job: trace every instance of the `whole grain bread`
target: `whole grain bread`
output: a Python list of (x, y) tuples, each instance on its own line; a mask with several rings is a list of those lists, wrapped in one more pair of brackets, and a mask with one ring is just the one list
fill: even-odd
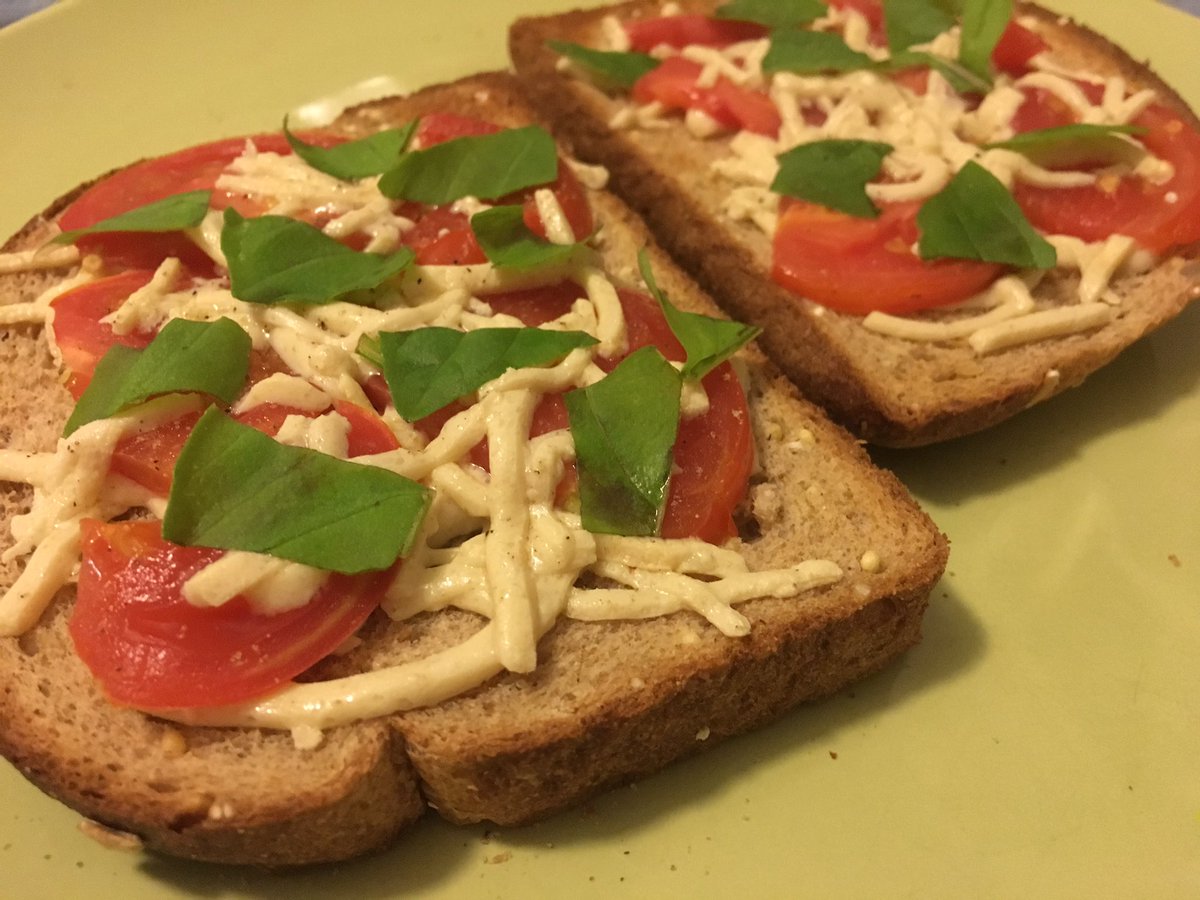
[[(836, 420), (868, 442), (897, 447), (924, 445), (982, 430), (1078, 384), (1136, 340), (1171, 319), (1200, 294), (1200, 244), (1178, 248), (1146, 273), (1117, 279), (1112, 286), (1123, 302), (1109, 324), (1088, 332), (1024, 344), (980, 357), (963, 342), (914, 343), (864, 329), (861, 316), (840, 314), (792, 294), (771, 279), (771, 239), (756, 226), (732, 220), (721, 211), (730, 186), (708, 171), (714, 161), (728, 155), (728, 137), (697, 139), (678, 117), (666, 117), (653, 128), (610, 128), (615, 113), (632, 105), (627, 95), (607, 92), (558, 68), (559, 56), (546, 41), (567, 41), (598, 48), (607, 46), (601, 22), (608, 15), (623, 20), (661, 15), (661, 4), (652, 0), (635, 0), (613, 6), (516, 21), (510, 32), (510, 54), (526, 91), (583, 158), (604, 164), (612, 172), (612, 188), (642, 214), (660, 241), (734, 318), (764, 326), (760, 343), (781, 369)], [(1018, 3), (1017, 14), (1033, 24), (1062, 64), (1105, 74), (1121, 74), (1133, 87), (1149, 87), (1194, 126), (1198, 122), (1182, 99), (1149, 69), (1097, 33), (1031, 3)], [(1078, 275), (1051, 275), (1037, 288), (1036, 297), (1054, 302), (1073, 295)], [(684, 0), (680, 11), (712, 13), (717, 0)]]
[[(528, 823), (758, 725), (879, 669), (917, 641), (927, 598), (946, 563), (948, 542), (892, 476), (873, 467), (859, 445), (799, 394), (756, 349), (742, 352), (761, 467), (741, 515), (742, 537), (733, 541), (754, 568), (819, 557), (835, 560), (846, 573), (839, 583), (792, 598), (751, 601), (739, 607), (753, 623), (747, 638), (727, 638), (688, 612), (650, 620), (595, 623), (561, 620), (539, 645), (539, 667), (530, 675), (505, 674), (470, 692), (435, 706), (328, 730), (318, 748), (299, 751), (288, 732), (184, 726), (111, 705), (74, 653), (66, 628), (74, 593), (64, 589), (41, 621), (20, 638), (0, 638), (0, 753), (47, 793), (106, 826), (134, 835), (152, 850), (204, 860), (283, 866), (341, 859), (382, 846), (430, 807), (452, 822)], [(0, 446), (38, 451), (52, 448), (71, 404), (38, 328), (0, 329)], [(352, 109), (335, 126), (354, 137), (436, 110), (479, 116), (507, 126), (535, 120), (509, 75), (487, 74)], [(417, 658), (462, 640), (481, 625), (477, 616), (449, 610), (394, 624), (380, 612), (363, 628), (359, 647), (319, 664), (306, 678), (331, 677)], [(636, 251), (650, 241), (641, 221), (612, 195), (589, 191), (599, 228), (599, 241), (608, 270), (633, 278)], [(714, 314), (712, 302), (658, 248), (651, 249), (660, 285), (684, 308)], [(30, 299), (68, 271), (0, 278), (0, 303)], [(9, 524), (29, 502), (24, 486), (0, 483), (0, 548), (9, 546)], [(58, 202), (6, 244), (7, 251), (41, 245), (64, 201)], [(0, 587), (13, 583), (21, 560), (0, 567)], [(861, 562), (874, 552), (880, 565)]]

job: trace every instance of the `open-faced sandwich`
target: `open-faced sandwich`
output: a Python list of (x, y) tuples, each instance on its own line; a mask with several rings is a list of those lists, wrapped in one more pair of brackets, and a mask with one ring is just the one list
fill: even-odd
[(650, 239), (639, 219), (601, 188), (605, 173), (566, 157), (518, 97), (511, 77), (493, 73), (351, 109), (330, 128), (224, 140), (127, 166), (63, 197), (3, 247), (0, 281), (0, 751), (35, 783), (88, 817), (160, 851), (214, 861), (287, 865), (345, 858), (384, 844), (431, 806), (453, 822), (524, 823), (766, 721), (880, 668), (917, 640), (928, 595), (946, 563), (946, 540), (903, 490), (748, 344), (755, 331), (727, 320)]
[(764, 327), (762, 346), (805, 393), (863, 439), (887, 445), (917, 446), (986, 428), (1079, 382), (1141, 336), (1172, 318), (1200, 293), (1200, 131), (1194, 114), (1162, 80), (1098, 34), (1036, 6), (1007, 0), (742, 0), (672, 3), (642, 1), (516, 22), (510, 34), (510, 52), (525, 87), (585, 158), (611, 169), (614, 189), (642, 213), (661, 241), (734, 317)]

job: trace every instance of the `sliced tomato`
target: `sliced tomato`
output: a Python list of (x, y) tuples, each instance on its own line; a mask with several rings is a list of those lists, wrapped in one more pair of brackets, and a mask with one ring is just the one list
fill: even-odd
[[(121, 440), (115, 448), (111, 463), (111, 470), (132, 480), (160, 496), (166, 496), (169, 492), (176, 462), (200, 414), (196, 411), (177, 418), (152, 429), (131, 435)], [(348, 458), (395, 450), (400, 445), (391, 430), (375, 412), (344, 401), (335, 401), (332, 410), (346, 418), (350, 426), (348, 434)], [(260, 404), (234, 416), (235, 420), (272, 436), (276, 435), (290, 414), (314, 418), (324, 413), (298, 409), (277, 403)]]
[[(669, 538), (698, 537), (717, 544), (737, 534), (732, 514), (745, 495), (754, 452), (748, 410), (743, 390), (729, 363), (708, 374), (703, 382), (710, 401), (708, 412), (681, 421), (674, 451), (674, 465), (661, 534)], [(619, 293), (626, 320), (628, 352), (653, 344), (666, 358), (680, 362), (685, 353), (654, 300), (639, 292), (622, 289)], [(567, 312), (580, 289), (568, 284), (553, 288), (488, 297), (494, 309), (519, 317), (528, 324), (539, 324)], [(532, 435), (567, 426), (566, 411), (558, 397), (547, 398), (536, 412)], [(620, 359), (598, 359), (598, 363), (607, 370), (614, 368)], [(566, 475), (572, 487), (575, 476), (573, 465)]]
[(194, 426), (200, 417), (200, 412), (192, 412), (166, 422), (153, 429), (129, 435), (119, 441), (114, 450), (110, 463), (110, 471), (123, 476), (148, 489), (156, 496), (164, 497), (169, 494), (175, 463)]
[(1077, 120), (1070, 107), (1055, 96), (1041, 89), (1024, 89), (1025, 98), (1012, 118), (1011, 126), (1016, 134), (1071, 124)]
[[(553, 191), (576, 240), (581, 241), (591, 234), (594, 224), (591, 210), (584, 187), (569, 166), (560, 159), (557, 178), (549, 187)], [(527, 228), (542, 239), (549, 239), (534, 197), (534, 190), (529, 190), (523, 201), (523, 220)]]
[[(80, 229), (152, 202), (192, 190), (214, 190), (211, 206), (216, 209), (232, 206), (245, 215), (258, 215), (267, 207), (260, 200), (226, 191), (215, 191), (215, 184), (222, 171), (244, 151), (248, 139), (261, 151), (289, 154), (291, 150), (282, 133), (226, 139), (197, 146), (164, 156), (145, 160), (115, 172), (88, 188), (64, 211), (60, 223), (63, 230)], [(100, 254), (111, 268), (155, 268), (167, 256), (175, 256), (197, 272), (212, 272), (213, 264), (198, 246), (181, 233), (148, 234), (119, 232), (83, 236), (76, 242), (82, 251)], [(305, 141), (328, 145), (336, 142), (336, 138), (321, 134), (304, 134)]]
[(1014, 19), (1009, 22), (993, 50), (991, 58), (993, 66), (999, 71), (1015, 76), (1024, 75), (1029, 69), (1031, 60), (1038, 54), (1048, 49), (1048, 44), (1035, 32), (1022, 26)]
[(529, 326), (539, 326), (568, 313), (577, 299), (587, 296), (584, 289), (572, 281), (563, 281), (522, 290), (488, 295), (485, 299), (496, 313), (516, 317)]
[(221, 556), (223, 551), (179, 546), (163, 540), (158, 522), (138, 521), (106, 523), (84, 520), (78, 595), (68, 627), (78, 654), (113, 702), (146, 710), (216, 706), (252, 700), (275, 691), (336, 649), (361, 626), (377, 605), (392, 572), (355, 576), (332, 575), (308, 604), (273, 616), (255, 613), (241, 596), (218, 608), (197, 608), (182, 598), (181, 589), (189, 577)]
[(90, 381), (96, 365), (108, 350), (116, 343), (143, 349), (153, 338), (153, 332), (134, 332), (116, 335), (111, 326), (101, 320), (117, 309), (129, 295), (148, 284), (154, 273), (148, 270), (131, 270), (119, 274), (105, 277), (69, 290), (52, 301), (54, 339), (62, 355), (64, 364), (71, 374), (67, 384), (68, 390), (78, 399)]
[(773, 278), (791, 291), (840, 312), (862, 315), (874, 310), (902, 314), (958, 302), (984, 289), (1004, 270), (1001, 265), (967, 260), (922, 260), (910, 250), (918, 236), (915, 219), (919, 203), (888, 204), (876, 220), (862, 219), (799, 200), (788, 200), (782, 211), (774, 239)]
[(1136, 119), (1135, 123), (1148, 129), (1148, 133), (1138, 136), (1150, 152), (1173, 167), (1172, 177), (1160, 185), (1132, 173), (1119, 178), (1101, 175), (1096, 185), (1071, 188), (1043, 188), (1017, 181), (1013, 195), (1033, 225), (1045, 233), (1073, 235), (1087, 241), (1098, 241), (1117, 233), (1131, 236), (1144, 248), (1157, 253), (1200, 240), (1200, 134), (1168, 108), (1155, 104)]
[(624, 22), (624, 27), (630, 41), (631, 49), (640, 52), (648, 52), (660, 44), (680, 48), (691, 44), (720, 47), (748, 40), (754, 40), (767, 36), (768, 30), (765, 26), (752, 22), (713, 18), (698, 14), (683, 14)]
[(469, 215), (452, 210), (450, 206), (424, 207), (415, 203), (406, 203), (401, 208), (401, 213), (414, 221), (415, 225), (402, 236), (403, 243), (414, 251), (417, 264), (425, 265), (472, 265), (486, 262), (486, 256), (478, 243), (470, 226)]
[(478, 118), (449, 113), (430, 113), (421, 117), (413, 137), (414, 146), (422, 149), (457, 138), (481, 136), (495, 133), (503, 129), (500, 126)]
[[(743, 389), (731, 365), (726, 363), (707, 375), (702, 382), (710, 403), (703, 415), (681, 418), (673, 455), (674, 464), (661, 531), (663, 538), (697, 537), (718, 544), (737, 534), (732, 514), (745, 495), (754, 453), (748, 408)], [(640, 292), (619, 290), (625, 314), (629, 352), (653, 344), (668, 360), (684, 361), (685, 353), (655, 301)], [(605, 368), (615, 365), (615, 360), (601, 363)]]
[(874, 45), (884, 47), (888, 45), (885, 20), (884, 8), (881, 0), (828, 0), (828, 6), (834, 9), (856, 12), (865, 18), (870, 27), (869, 41)]
[(703, 68), (699, 63), (680, 57), (670, 57), (637, 80), (632, 89), (632, 96), (640, 103), (658, 102), (668, 109), (695, 109), (703, 112), (725, 128), (750, 131), (774, 137), (778, 132), (781, 120), (773, 103), (765, 93), (737, 86), (724, 77), (718, 78), (713, 87), (701, 87), (697, 83)]

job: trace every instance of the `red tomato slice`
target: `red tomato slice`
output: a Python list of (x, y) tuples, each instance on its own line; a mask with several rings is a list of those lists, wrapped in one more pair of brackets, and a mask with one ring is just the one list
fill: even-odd
[(993, 50), (991, 58), (993, 66), (999, 71), (1015, 76), (1024, 75), (1029, 69), (1029, 64), (1033, 57), (1049, 48), (1046, 42), (1035, 32), (1022, 26), (1015, 19), (1010, 21)]
[(897, 314), (909, 313), (961, 301), (986, 288), (1004, 270), (1000, 265), (966, 260), (923, 261), (909, 250), (917, 238), (915, 219), (919, 203), (892, 204), (884, 208), (879, 218), (868, 221), (799, 200), (789, 200), (781, 213), (774, 240), (773, 278), (790, 290), (832, 309), (860, 316), (875, 310)]
[(448, 113), (430, 113), (421, 117), (413, 137), (413, 146), (423, 149), (452, 139), (471, 136), (481, 136), (495, 133), (502, 130), (501, 126), (477, 118)]
[[(84, 228), (111, 217), (169, 196), (194, 190), (212, 190), (221, 172), (242, 153), (249, 138), (261, 151), (288, 154), (292, 152), (283, 135), (279, 133), (227, 139), (201, 145), (164, 156), (146, 160), (117, 171), (88, 188), (64, 211), (60, 224), (64, 231)], [(100, 254), (111, 268), (155, 268), (167, 256), (176, 256), (192, 269), (207, 273), (213, 270), (212, 261), (183, 234), (106, 233), (81, 237), (76, 243), (82, 251)], [(245, 215), (258, 215), (267, 207), (256, 199), (223, 191), (214, 193), (210, 206), (216, 209), (232, 206)], [(305, 134), (305, 141), (328, 145), (337, 140), (321, 135)]]
[(153, 333), (139, 331), (117, 336), (101, 319), (115, 311), (130, 294), (149, 283), (154, 273), (146, 270), (132, 270), (81, 285), (52, 300), (54, 338), (62, 354), (64, 364), (71, 374), (67, 388), (77, 400), (90, 381), (96, 365), (106, 352), (116, 343), (142, 349), (153, 339)]
[(859, 13), (866, 19), (870, 27), (869, 41), (874, 45), (884, 47), (888, 45), (883, 4), (878, 0), (828, 0), (828, 4), (832, 9), (849, 10)]
[(693, 44), (721, 47), (747, 40), (754, 40), (767, 36), (768, 30), (765, 26), (751, 22), (713, 18), (697, 14), (685, 14), (624, 22), (624, 27), (629, 38), (632, 51), (648, 52), (660, 44), (678, 48)]
[(76, 603), (68, 626), (77, 652), (113, 702), (146, 710), (214, 706), (251, 700), (274, 691), (332, 652), (359, 628), (375, 608), (392, 572), (355, 576), (332, 575), (308, 605), (275, 615), (257, 614), (240, 596), (219, 608), (198, 608), (181, 598), (182, 586), (190, 576), (222, 555), (222, 551), (178, 546), (162, 540), (158, 522), (138, 521), (106, 523), (87, 519), (83, 524), (83, 557)]
[(1151, 153), (1173, 165), (1174, 173), (1166, 183), (1155, 184), (1138, 176), (1128, 175), (1117, 180), (1101, 177), (1097, 185), (1073, 188), (1042, 188), (1019, 182), (1014, 186), (1014, 196), (1033, 225), (1043, 232), (1073, 235), (1088, 241), (1102, 240), (1115, 233), (1128, 235), (1149, 251), (1159, 253), (1200, 239), (1200, 134), (1167, 108), (1155, 105), (1147, 110), (1134, 121), (1150, 130), (1139, 138)]
[[(594, 224), (591, 210), (585, 190), (572, 170), (560, 158), (557, 180), (549, 186), (554, 193), (576, 240), (581, 241), (591, 234)], [(527, 228), (545, 241), (548, 237), (534, 198), (535, 189), (529, 191), (523, 202), (523, 220)]]
[[(112, 457), (111, 470), (132, 480), (160, 496), (166, 496), (169, 492), (176, 461), (200, 414), (196, 412), (174, 419), (154, 429), (128, 436), (119, 442)], [(350, 426), (348, 434), (348, 458), (394, 450), (400, 445), (391, 430), (375, 412), (344, 401), (334, 401), (333, 410), (346, 418)], [(272, 403), (258, 405), (235, 416), (235, 420), (272, 436), (276, 435), (289, 415), (301, 415), (312, 419), (323, 414)]]
[[(413, 249), (418, 263), (424, 265), (467, 265), (487, 262), (470, 227), (469, 216), (451, 210), (448, 206), (424, 207), (415, 203), (407, 203), (400, 212), (414, 221), (416, 226), (404, 236), (404, 243)], [(425, 148), (456, 138), (493, 134), (503, 129), (499, 126), (479, 119), (451, 114), (437, 113), (421, 117), (414, 139), (416, 147)], [(546, 186), (553, 189), (576, 238), (581, 239), (590, 234), (593, 226), (591, 211), (584, 189), (570, 168), (560, 160), (556, 181)], [(542, 239), (547, 237), (533, 198), (535, 187), (501, 199), (497, 203), (522, 203), (525, 225)]]
[(671, 57), (643, 76), (633, 85), (632, 96), (640, 103), (658, 102), (668, 109), (696, 109), (705, 113), (725, 128), (749, 131), (775, 137), (780, 127), (779, 114), (771, 100), (763, 93), (739, 87), (722, 77), (710, 88), (701, 87), (696, 84), (703, 67), (699, 63), (681, 57)]
[[(732, 513), (743, 498), (753, 461), (753, 445), (746, 399), (730, 364), (725, 364), (706, 376), (703, 382), (711, 402), (707, 413), (681, 421), (674, 453), (675, 470), (671, 478), (661, 535), (668, 538), (697, 537), (717, 544), (737, 534)], [(656, 346), (669, 360), (683, 360), (684, 351), (652, 298), (631, 290), (618, 291), (625, 312), (629, 353), (646, 345)], [(580, 291), (576, 285), (565, 283), (556, 286), (487, 297), (494, 310), (515, 316), (530, 325), (541, 324), (566, 312)], [(566, 410), (559, 397), (548, 398), (539, 406), (531, 433), (535, 435), (567, 426)], [(574, 485), (575, 474), (573, 465), (566, 474), (567, 485), (560, 485), (560, 497)], [(597, 360), (607, 370), (614, 368), (620, 359)]]
[(1011, 124), (1014, 132), (1019, 134), (1031, 131), (1063, 126), (1074, 123), (1076, 119), (1071, 108), (1053, 95), (1041, 89), (1025, 89), (1026, 98), (1013, 116)]
[(422, 207), (418, 204), (406, 204), (400, 211), (415, 222), (415, 226), (403, 235), (403, 243), (414, 251), (416, 262), (421, 265), (473, 265), (487, 262), (486, 256), (478, 243), (470, 226), (469, 217), (464, 213), (453, 211), (450, 206)]

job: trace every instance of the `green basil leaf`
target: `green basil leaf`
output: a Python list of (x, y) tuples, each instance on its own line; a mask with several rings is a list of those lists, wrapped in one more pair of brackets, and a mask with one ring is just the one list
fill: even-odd
[(628, 535), (655, 535), (661, 527), (679, 419), (681, 375), (654, 347), (644, 347), (624, 359), (607, 377), (587, 387), (566, 393), (564, 397), (576, 450), (582, 520), (585, 528), (592, 532)]
[(553, 182), (557, 176), (558, 158), (554, 141), (544, 129), (536, 126), (508, 129), (490, 135), (456, 138), (424, 149), (405, 153), (397, 164), (382, 175), (378, 187), (384, 195), (394, 199), (406, 199), (428, 204), (445, 204), (469, 195), (484, 200), (496, 199), (524, 188)]
[(344, 299), (355, 292), (373, 290), (408, 267), (415, 256), (408, 247), (387, 255), (356, 252), (311, 225), (288, 217), (270, 215), (246, 219), (233, 208), (226, 208), (220, 246), (227, 260), (232, 294), (243, 301), (267, 304), (286, 302), (322, 304)]
[(470, 224), (480, 246), (489, 260), (497, 267), (518, 270), (524, 270), (565, 263), (577, 250), (579, 244), (554, 244), (539, 237), (524, 224), (522, 205), (501, 205), (482, 211), (471, 217)]
[(686, 379), (700, 379), (729, 358), (739, 349), (757, 336), (762, 329), (733, 321), (715, 318), (678, 309), (656, 283), (647, 253), (644, 248), (638, 254), (639, 270), (652, 296), (658, 301), (672, 331), (686, 352), (686, 359), (680, 375)]
[(395, 165), (411, 139), (418, 123), (414, 120), (399, 128), (385, 130), (364, 138), (328, 147), (305, 143), (294, 135), (288, 128), (286, 118), (283, 125), (283, 132), (294, 153), (314, 169), (346, 181), (352, 181), (381, 174)]
[(71, 243), (81, 236), (105, 232), (164, 232), (179, 231), (198, 226), (208, 211), (211, 194), (210, 190), (197, 190), (169, 196), (106, 219), (87, 227), (63, 232), (54, 238), (54, 243)]
[(922, 259), (955, 258), (999, 263), (1025, 268), (1052, 268), (1056, 263), (1056, 250), (1034, 230), (1009, 192), (997, 178), (976, 162), (968, 162), (942, 191), (927, 200), (918, 213), (916, 220), (920, 231), (919, 252)]
[(953, 90), (960, 94), (986, 94), (991, 88), (990, 80), (982, 78), (958, 63), (932, 54), (919, 51), (906, 50), (893, 55), (889, 59), (877, 64), (877, 68), (881, 71), (891, 73), (914, 67), (928, 67), (933, 69), (945, 78)]
[(426, 327), (408, 331), (379, 333), (377, 346), (366, 338), (359, 346), (360, 353), (381, 367), (397, 410), (407, 421), (416, 421), (437, 411), (459, 398), (471, 393), (511, 369), (547, 366), (556, 363), (576, 348), (594, 345), (597, 340), (584, 332), (523, 328), (488, 328), (467, 332), (441, 327)]
[(865, 185), (879, 175), (883, 160), (893, 149), (889, 144), (856, 140), (828, 139), (800, 145), (778, 156), (779, 169), (771, 186), (773, 192), (806, 200), (862, 218), (875, 218), (880, 213), (866, 193)]
[(873, 60), (865, 54), (851, 49), (838, 34), (831, 33), (779, 28), (771, 33), (769, 49), (763, 60), (762, 67), (765, 72), (787, 71), (802, 74), (816, 74), (826, 72), (845, 72), (867, 68), (873, 65)]
[(598, 81), (616, 88), (630, 89), (641, 77), (659, 66), (662, 62), (646, 53), (597, 50), (580, 44), (560, 41), (548, 41), (547, 45), (556, 52), (582, 67)]
[(887, 0), (885, 7), (885, 25), (889, 46), (893, 53), (904, 50), (915, 44), (927, 43), (954, 25), (954, 16), (938, 0)]
[(1019, 134), (1010, 139), (985, 145), (987, 149), (1007, 149), (1020, 153), (1039, 165), (1052, 168), (1071, 168), (1083, 165), (1106, 165), (1118, 163), (1135, 164), (1145, 156), (1146, 149), (1126, 139), (1123, 135), (1136, 135), (1145, 133), (1145, 128), (1133, 125), (1102, 125), (1082, 123), (1036, 130)]
[(1012, 18), (1013, 10), (1013, 0), (967, 0), (963, 10), (959, 62), (966, 68), (982, 78), (990, 80), (993, 74), (991, 56), (996, 46)]
[(163, 525), (163, 537), (178, 544), (263, 553), (332, 571), (350, 574), (385, 569), (410, 549), (433, 496), (427, 488), (385, 469), (349, 462), (316, 451), (283, 445), (253, 428), (239, 424), (213, 407), (196, 424), (178, 459)]
[(241, 327), (227, 317), (210, 323), (175, 319), (168, 322), (145, 349), (135, 349), (119, 344), (113, 346), (99, 362), (92, 378), (67, 422), (64, 431), (64, 437), (91, 421), (107, 418), (156, 396), (172, 393), (204, 393), (230, 404), (242, 390), (248, 370), (251, 340)]
[(828, 7), (819, 0), (730, 0), (716, 9), (715, 18), (755, 22), (774, 28), (789, 27), (807, 25), (828, 12)]

